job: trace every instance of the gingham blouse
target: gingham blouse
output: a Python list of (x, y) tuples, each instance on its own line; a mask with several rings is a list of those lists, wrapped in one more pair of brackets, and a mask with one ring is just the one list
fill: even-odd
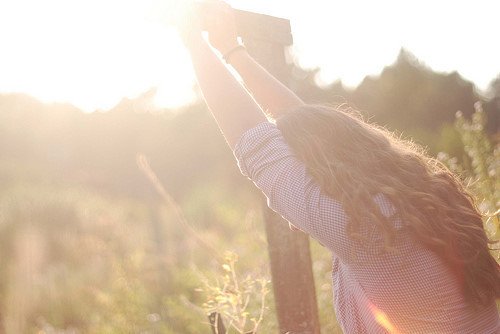
[[(333, 253), (333, 267), (332, 271), (334, 306), (339, 324), (345, 333), (500, 333), (500, 319), (495, 303), (481, 309), (474, 309), (468, 306), (460, 290), (458, 280), (447, 268), (439, 257), (413, 240), (402, 222), (396, 221), (397, 234), (394, 245), (396, 251), (382, 254), (383, 237), (367, 224), (361, 231), (366, 240), (362, 242), (353, 241), (346, 233), (347, 217), (340, 203), (324, 194), (308, 173), (304, 164), (297, 159), (274, 124), (265, 122), (247, 131), (238, 142), (234, 152), (243, 175), (248, 176), (267, 197), (269, 207), (280, 214), (287, 220), (316, 239)], [(373, 198), (384, 215), (390, 216), (395, 212), (388, 200), (380, 194)]]

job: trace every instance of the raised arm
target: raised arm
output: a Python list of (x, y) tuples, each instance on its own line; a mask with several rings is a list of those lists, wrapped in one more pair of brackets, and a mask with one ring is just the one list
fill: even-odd
[(236, 52), (232, 54), (228, 61), (237, 71), (243, 79), (245, 85), (252, 94), (264, 111), (275, 118), (288, 111), (304, 104), (304, 103), (297, 95), (275, 78), (253, 59), (244, 49), (243, 52)]
[(276, 118), (288, 110), (301, 106), (305, 103), (293, 92), (268, 72), (260, 65), (247, 53), (245, 48), (239, 47), (234, 20), (234, 12), (230, 6), (221, 2), (217, 2), (211, 5), (212, 10), (208, 14), (216, 19), (209, 19), (207, 23), (207, 27), (209, 31), (210, 42), (226, 59), (227, 63), (231, 65), (239, 74), (243, 80), (246, 87), (251, 93), (263, 110), (272, 117)]
[(189, 36), (184, 38), (185, 43), (189, 51), (197, 79), (205, 100), (231, 148), (234, 149), (238, 140), (244, 132), (258, 124), (267, 120), (259, 106), (240, 83), (234, 77), (225, 66), (203, 38), (200, 32), (189, 32)]

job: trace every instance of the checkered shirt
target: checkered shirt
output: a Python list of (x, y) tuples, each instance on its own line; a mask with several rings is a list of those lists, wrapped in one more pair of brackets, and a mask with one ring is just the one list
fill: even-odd
[[(346, 232), (347, 216), (339, 202), (324, 194), (308, 173), (304, 164), (297, 159), (274, 124), (265, 122), (244, 133), (234, 150), (242, 174), (250, 178), (267, 197), (269, 207), (280, 214), (288, 221), (313, 237), (330, 250), (333, 256), (333, 300), (338, 322), (345, 333), (468, 333), (472, 334), (487, 333), (500, 333), (500, 318), (495, 303), (480, 309), (472, 309), (465, 301), (457, 279), (437, 255), (420, 245), (412, 238), (402, 222), (394, 222), (397, 231), (394, 246), (397, 251), (383, 253), (383, 238), (374, 228), (374, 224), (364, 224), (361, 232), (366, 239), (362, 242), (351, 240)], [(390, 216), (394, 210), (388, 200), (380, 194), (373, 198), (384, 215)]]

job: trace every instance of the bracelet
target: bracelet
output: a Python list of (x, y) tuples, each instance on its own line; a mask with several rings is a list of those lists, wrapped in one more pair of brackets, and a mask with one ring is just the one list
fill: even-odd
[(246, 50), (246, 48), (244, 45), (240, 44), (235, 47), (231, 49), (223, 55), (223, 57), (224, 61), (228, 64), (230, 64), (229, 57), (235, 53), (236, 52), (242, 50)]

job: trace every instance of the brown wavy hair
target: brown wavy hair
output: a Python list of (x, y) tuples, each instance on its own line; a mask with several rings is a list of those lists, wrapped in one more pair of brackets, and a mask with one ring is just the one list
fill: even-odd
[(485, 232), (481, 215), (471, 195), (457, 178), (439, 161), (426, 155), (423, 149), (410, 141), (399, 138), (384, 128), (365, 122), (348, 107), (330, 107), (306, 105), (277, 119), (276, 124), (295, 153), (306, 165), (310, 173), (326, 194), (340, 201), (350, 219), (347, 226), (347, 232), (353, 239), (359, 239), (361, 223), (374, 222), (384, 237), (385, 250), (390, 250), (395, 237), (394, 217), (385, 217), (372, 199), (378, 194), (384, 194), (396, 208), (397, 216), (421, 244), (437, 253), (458, 276), (462, 283), (465, 296), (473, 305), (485, 305), (500, 296), (500, 267), (490, 252), (490, 241)]

